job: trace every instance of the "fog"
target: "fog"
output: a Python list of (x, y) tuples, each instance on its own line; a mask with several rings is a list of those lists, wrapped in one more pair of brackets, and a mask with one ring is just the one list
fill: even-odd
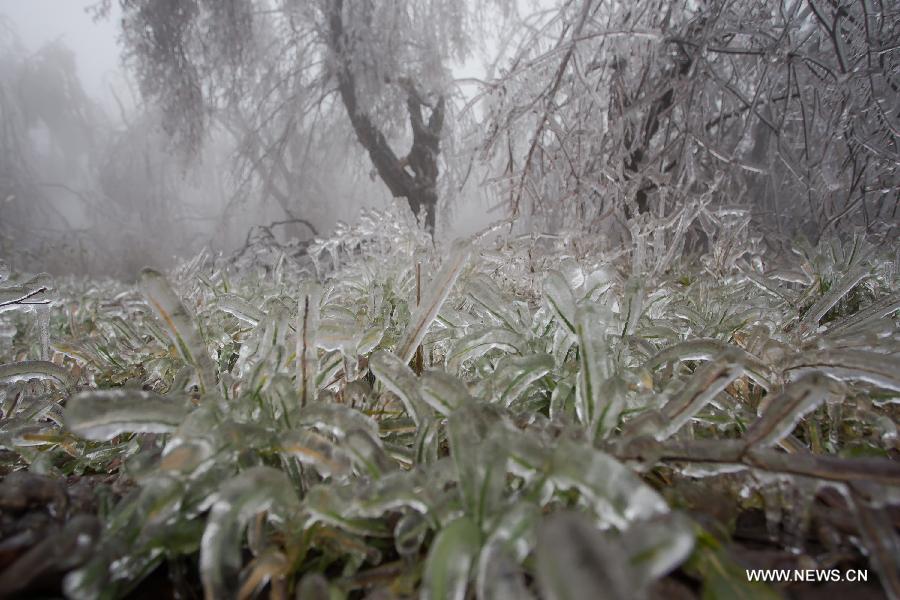
[(111, 110), (116, 106), (110, 92), (110, 86), (120, 85), (123, 75), (119, 48), (116, 41), (118, 36), (117, 26), (119, 14), (118, 8), (114, 6), (109, 19), (95, 20), (87, 9), (97, 3), (93, 0), (0, 0), (0, 12), (9, 22), (28, 52), (34, 53), (46, 44), (58, 41), (66, 45), (74, 54), (78, 75), (87, 93)]
[[(514, 229), (556, 231), (585, 227), (615, 241), (630, 238), (634, 212), (663, 213), (688, 201), (739, 204), (754, 212), (754, 222), (781, 233), (800, 232), (815, 239), (829, 231), (858, 227), (883, 235), (897, 223), (896, 49), (880, 50), (873, 33), (851, 28), (840, 46), (809, 9), (792, 8), (778, 52), (747, 33), (746, 45), (695, 56), (700, 40), (720, 33), (690, 29), (705, 18), (702, 10), (682, 6), (679, 24), (647, 22), (643, 30), (614, 8), (583, 21), (566, 2), (513, 0), (459, 5), (437, 2), (395, 13), (353, 3), (340, 30), (330, 29), (330, 3), (235, 3), (231, 10), (209, 1), (157, 3), (135, 0), (0, 0), (0, 98), (4, 127), (0, 141), (0, 250), (15, 270), (130, 278), (145, 264), (166, 268), (204, 248), (226, 254), (238, 250), (256, 227), (278, 223), (272, 231), (282, 241), (328, 234), (339, 221), (354, 222), (362, 209), (398, 205), (418, 212), (439, 241), (470, 233), (497, 219), (514, 218)], [(848, 74), (848, 53), (871, 63), (864, 87)], [(573, 26), (594, 28), (594, 37), (566, 42)], [(788, 57), (769, 67), (762, 56)], [(890, 28), (877, 34), (890, 41)]]
[[(371, 165), (346, 124), (337, 123), (326, 133), (329, 173), (313, 162), (291, 174), (301, 178), (313, 170), (315, 181), (304, 193), (279, 202), (263, 193), (253, 181), (241, 150), (242, 140), (221, 129), (212, 130), (192, 153), (182, 152), (152, 99), (143, 98), (132, 67), (125, 61), (121, 7), (113, 2), (101, 16), (96, 11), (104, 6), (95, 0), (0, 0), (0, 61), (4, 82), (2, 114), (7, 124), (0, 189), (3, 201), (0, 215), (1, 253), (13, 268), (27, 272), (48, 271), (55, 274), (84, 274), (131, 279), (142, 266), (168, 267), (204, 248), (227, 254), (239, 248), (256, 226), (280, 223), (273, 230), (281, 240), (311, 237), (306, 224), (280, 222), (295, 220), (309, 221), (318, 233), (328, 233), (340, 220), (353, 221), (364, 208), (384, 208), (392, 201), (387, 189), (374, 178)], [(475, 230), (485, 219), (483, 198), (476, 193), (458, 196), (454, 208), (443, 212), (442, 235)], [(454, 67), (462, 77), (481, 72), (476, 60), (455, 63)]]

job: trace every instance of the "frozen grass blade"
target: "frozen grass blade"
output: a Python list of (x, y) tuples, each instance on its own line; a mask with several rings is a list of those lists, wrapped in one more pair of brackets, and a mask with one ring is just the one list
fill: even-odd
[(157, 316), (166, 327), (167, 331), (179, 354), (185, 362), (193, 367), (197, 374), (201, 394), (214, 389), (215, 383), (214, 368), (204, 342), (191, 316), (164, 276), (159, 272), (149, 268), (141, 270), (140, 287), (144, 297)]
[(542, 596), (548, 600), (616, 600), (624, 598), (641, 598), (639, 591), (641, 583), (630, 580), (627, 558), (618, 546), (603, 533), (597, 530), (591, 520), (584, 515), (575, 513), (560, 513), (547, 518), (539, 529), (537, 548), (537, 577)]
[(216, 304), (219, 309), (253, 326), (255, 326), (261, 322), (265, 316), (263, 312), (236, 294), (228, 293), (223, 293), (217, 297)]
[(666, 439), (675, 433), (682, 427), (729, 385), (744, 373), (744, 369), (739, 363), (739, 357), (732, 352), (728, 351), (715, 360), (698, 368), (680, 393), (663, 407), (662, 412), (663, 424), (656, 436), (658, 440)]
[(490, 381), (493, 399), (506, 407), (510, 406), (523, 395), (530, 386), (548, 374), (554, 368), (554, 362), (552, 356), (545, 354), (534, 354), (523, 356), (510, 356), (503, 359), (498, 365)]
[(477, 359), (494, 349), (502, 350), (508, 353), (519, 353), (527, 344), (526, 340), (520, 335), (505, 328), (493, 327), (484, 329), (477, 329), (456, 341), (447, 357), (448, 368), (453, 372), (458, 371), (464, 362)]
[(481, 545), (481, 537), (478, 527), (470, 518), (462, 517), (445, 526), (435, 538), (426, 561), (422, 594), (424, 600), (461, 600), (465, 598), (470, 570), (476, 559)]
[(786, 386), (784, 390), (770, 401), (766, 410), (760, 418), (749, 430), (743, 438), (749, 446), (772, 446), (791, 433), (799, 421), (823, 402), (830, 393), (827, 378), (817, 372), (813, 372)]
[(378, 425), (375, 420), (359, 411), (342, 404), (330, 403), (313, 403), (301, 410), (297, 421), (303, 425), (313, 427), (326, 432), (341, 440), (354, 430), (361, 430), (376, 438), (378, 434)]
[(813, 328), (817, 327), (822, 318), (848, 293), (857, 285), (869, 276), (868, 268), (859, 267), (849, 272), (831, 286), (827, 293), (820, 298), (807, 312), (803, 318), (803, 322)]
[(349, 474), (351, 467), (351, 459), (347, 453), (325, 437), (309, 431), (293, 431), (283, 435), (279, 441), (278, 450), (281, 454), (294, 457), (303, 464), (311, 465), (324, 477), (342, 478)]
[(442, 415), (448, 415), (461, 406), (472, 400), (464, 383), (458, 378), (441, 370), (428, 370), (421, 377), (420, 390), (422, 398), (433, 408)]
[(827, 375), (839, 380), (863, 381), (888, 390), (900, 391), (900, 357), (874, 352), (859, 350), (823, 350), (798, 355), (788, 360), (784, 372), (803, 372), (811, 369), (820, 370)]
[(855, 329), (861, 329), (869, 323), (883, 319), (900, 309), (900, 294), (894, 294), (881, 299), (877, 301), (856, 313), (847, 316), (836, 322), (829, 323), (827, 337), (834, 337), (844, 335), (851, 332)]
[(429, 327), (434, 320), (466, 263), (470, 254), (470, 243), (466, 240), (456, 240), (453, 244), (446, 262), (436, 276), (428, 283), (427, 290), (422, 301), (416, 309), (406, 329), (401, 337), (395, 352), (402, 362), (407, 363), (412, 359), (418, 345), (422, 342)]
[(571, 333), (575, 334), (575, 314), (576, 308), (574, 295), (565, 277), (559, 272), (555, 270), (552, 270), (546, 275), (543, 286), (543, 294), (552, 309), (561, 322)]
[(214, 497), (202, 540), (200, 556), (200, 570), (206, 600), (213, 600), (228, 597), (237, 589), (237, 575), (241, 567), (241, 541), (243, 529), (251, 518), (263, 511), (270, 511), (271, 517), (289, 518), (299, 510), (299, 503), (290, 482), (282, 472), (268, 467), (254, 467), (226, 482)]
[(75, 384), (75, 379), (71, 372), (51, 362), (42, 360), (32, 360), (0, 365), (0, 382), (14, 383), (28, 381), (32, 379), (53, 380), (57, 382), (67, 389), (72, 388)]
[(652, 581), (663, 577), (683, 563), (690, 555), (695, 545), (695, 526), (687, 517), (677, 511), (661, 516), (633, 523), (622, 535), (625, 548), (630, 558), (630, 565), (638, 581)]
[(591, 447), (568, 440), (560, 440), (552, 454), (552, 467), (548, 477), (560, 487), (575, 487), (580, 491), (587, 506), (598, 518), (601, 523), (624, 529), (634, 520), (668, 512), (668, 507), (664, 499), (629, 469), (613, 457)]
[(485, 408), (472, 407), (456, 411), (448, 420), (447, 437), (456, 469), (460, 495), (469, 515), (474, 519), (476, 524), (481, 525), (488, 516), (494, 513), (501, 500), (506, 479), (505, 452), (502, 444), (492, 443), (491, 430), (500, 426), (491, 412)]
[(66, 425), (73, 433), (87, 439), (96, 440), (109, 440), (123, 433), (168, 433), (176, 430), (188, 413), (187, 404), (152, 392), (137, 389), (119, 388), (120, 389), (87, 391), (76, 394), (68, 401), (64, 415)]
[(604, 384), (613, 376), (606, 332), (606, 327), (611, 318), (611, 314), (595, 305), (588, 305), (578, 308), (575, 317), (575, 325), (579, 346), (579, 370), (576, 388), (576, 410), (579, 418), (588, 430), (592, 439), (609, 433), (615, 426), (623, 406), (622, 397), (617, 394), (604, 394)]
[(385, 351), (378, 351), (369, 358), (369, 366), (372, 371), (384, 384), (388, 389), (399, 397), (409, 415), (413, 420), (417, 427), (423, 424), (426, 419), (431, 415), (431, 410), (421, 397), (418, 379), (413, 372), (407, 365), (408, 360), (404, 362), (393, 354)]

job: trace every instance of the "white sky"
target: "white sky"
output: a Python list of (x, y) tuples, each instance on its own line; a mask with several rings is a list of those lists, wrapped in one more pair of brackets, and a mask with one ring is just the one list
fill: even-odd
[(107, 106), (112, 106), (112, 98), (109, 89), (110, 83), (115, 80), (115, 72), (119, 69), (120, 51), (117, 45), (118, 13), (115, 2), (110, 18), (95, 22), (90, 14), (86, 12), (86, 8), (95, 4), (97, 0), (0, 0), (0, 13), (11, 19), (23, 45), (30, 51), (35, 51), (48, 42), (60, 39), (75, 53), (78, 74), (87, 93)]

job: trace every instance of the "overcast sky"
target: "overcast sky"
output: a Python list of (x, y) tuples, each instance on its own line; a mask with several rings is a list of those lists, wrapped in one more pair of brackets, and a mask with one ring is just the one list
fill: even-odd
[(46, 43), (59, 38), (75, 53), (79, 74), (87, 93), (111, 107), (109, 87), (110, 78), (119, 67), (119, 49), (117, 45), (118, 16), (116, 11), (107, 19), (95, 22), (90, 14), (86, 12), (86, 8), (95, 4), (97, 0), (0, 0), (0, 12), (12, 20), (24, 46), (33, 52)]

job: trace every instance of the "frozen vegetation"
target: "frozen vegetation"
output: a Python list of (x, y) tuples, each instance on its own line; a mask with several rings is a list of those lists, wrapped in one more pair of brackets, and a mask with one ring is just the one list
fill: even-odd
[[(870, 0), (91, 0), (92, 14), (119, 28), (124, 72), (112, 95), (116, 118), (81, 88), (73, 53), (59, 41), (29, 49), (0, 15), (0, 596), (94, 598), (538, 600), (900, 598), (900, 444), (896, 433), (900, 387), (900, 23), (896, 3)], [(791, 582), (753, 582), (746, 569), (786, 569)]]
[[(760, 598), (775, 592), (748, 580), (736, 557), (758, 547), (757, 564), (869, 568), (890, 596), (898, 592), (897, 485), (898, 306), (897, 243), (874, 246), (861, 235), (810, 243), (764, 240), (741, 209), (715, 210), (696, 202), (665, 223), (646, 223), (628, 247), (609, 250), (596, 238), (570, 234), (510, 236), (505, 222), (450, 247), (434, 246), (405, 209), (372, 214), (303, 249), (258, 237), (238, 256), (199, 255), (166, 275), (146, 268), (136, 285), (6, 275), (2, 287), (0, 392), (2, 467), (8, 474), (0, 489), (4, 518), (43, 503), (51, 507), (43, 538), (0, 576), (2, 595), (27, 588), (39, 578), (66, 573), (62, 587), (70, 598), (120, 597), (156, 576), (188, 598), (200, 580), (206, 597), (335, 597), (520, 598), (673, 597)], [(705, 232), (706, 250), (682, 253), (689, 225)], [(28, 542), (12, 536), (4, 549)]]

